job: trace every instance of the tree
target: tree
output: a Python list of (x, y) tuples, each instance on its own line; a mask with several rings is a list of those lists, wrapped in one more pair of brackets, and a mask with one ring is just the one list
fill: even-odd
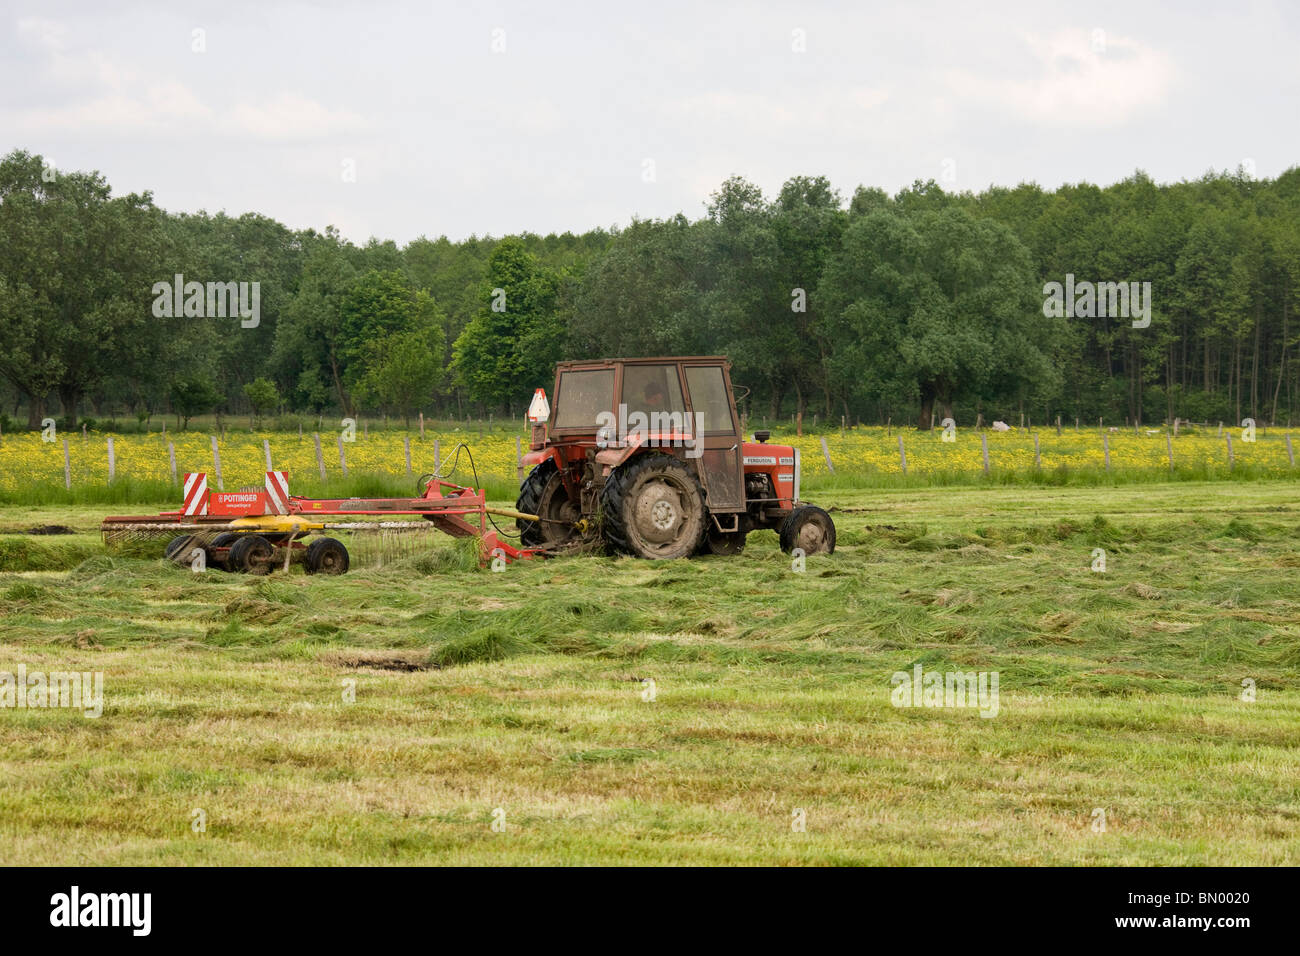
[(163, 212), (153, 205), (149, 194), (112, 197), (109, 185), (98, 173), (54, 171), (40, 157), (16, 150), (0, 160), (0, 306), (5, 318), (5, 334), (0, 337), (0, 373), (28, 397), (29, 427), (38, 427), (49, 391), (57, 391), (67, 420), (75, 425), (78, 403), (89, 389), (154, 373), (158, 363), (150, 345), (157, 337), (150, 309), (152, 284), (161, 278), (168, 240)]
[(531, 395), (535, 388), (547, 386), (556, 361), (562, 355), (566, 330), (557, 313), (560, 277), (540, 264), (519, 239), (509, 238), (500, 242), (489, 260), (488, 277), (481, 290), (480, 309), (455, 342), (453, 363), (458, 383), (465, 385), (476, 400), (511, 410), (512, 404)]
[(272, 364), (279, 370), (281, 381), (294, 382), (298, 401), (318, 409), (323, 407), (325, 392), (332, 390), (340, 408), (346, 413), (354, 411), (345, 384), (347, 344), (343, 329), (342, 303), (357, 273), (346, 257), (346, 244), (335, 229), (329, 228), (324, 235), (310, 234), (304, 238), (306, 254), (299, 286), (275, 329)]
[(401, 411), (408, 419), (411, 412), (432, 400), (434, 391), (442, 380), (446, 320), (426, 291), (416, 289), (405, 272), (398, 270), (372, 270), (358, 277), (345, 292), (341, 304), (340, 354), (346, 366), (345, 381), (358, 399)]
[(440, 323), (426, 320), (420, 327), (391, 333), (370, 344), (365, 355), (365, 372), (355, 391), (362, 399), (401, 412), (409, 429), (411, 413), (431, 401), (444, 376), (441, 358), (445, 334)]
[(584, 274), (577, 290), (566, 353), (575, 358), (612, 354), (614, 350), (628, 357), (671, 354), (690, 354), (708, 349), (702, 302), (707, 265), (703, 228), (680, 214), (668, 220), (634, 220)]
[(1032, 389), (1049, 390), (1057, 383), (1047, 354), (1058, 325), (1043, 316), (1028, 253), (1004, 225), (977, 219), (964, 210), (950, 207), (928, 208), (910, 216), (880, 210), (860, 218), (847, 228), (841, 250), (831, 261), (819, 290), (827, 314), (825, 326), (828, 339), (843, 343), (831, 365), (838, 386), (876, 397), (892, 397), (919, 402), (918, 428), (930, 429), (936, 402), (947, 417), (956, 398), (1022, 398)]
[(221, 403), (223, 397), (213, 384), (210, 379), (204, 376), (194, 376), (175, 380), (171, 389), (170, 398), (179, 420), (183, 420), (182, 428), (187, 430), (189, 421), (193, 416), (211, 411)]
[(279, 393), (274, 383), (265, 378), (258, 378), (243, 386), (243, 392), (252, 409), (252, 415), (260, 419), (261, 411), (276, 407), (280, 401)]

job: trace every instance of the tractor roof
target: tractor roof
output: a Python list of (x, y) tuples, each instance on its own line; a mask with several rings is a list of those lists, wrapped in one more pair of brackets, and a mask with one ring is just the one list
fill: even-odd
[(608, 358), (561, 361), (557, 363), (557, 368), (598, 366), (624, 364), (642, 364), (676, 362), (686, 362), (725, 365), (731, 365), (727, 356), (713, 355), (707, 356), (661, 356), (626, 358)]

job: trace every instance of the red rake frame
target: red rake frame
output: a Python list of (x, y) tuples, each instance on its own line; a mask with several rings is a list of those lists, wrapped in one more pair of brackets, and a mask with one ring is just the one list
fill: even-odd
[[(349, 498), (317, 499), (288, 495), (286, 508), (272, 491), (211, 492), (206, 489), (206, 474), (186, 474), (187, 499), (182, 510), (162, 512), (155, 516), (108, 516), (101, 523), (105, 542), (121, 536), (224, 530), (234, 519), (243, 519), (238, 528), (255, 533), (257, 529), (248, 519), (263, 517), (279, 521), (296, 516), (342, 530), (363, 530), (372, 523), (377, 531), (392, 523), (357, 522), (344, 525), (324, 521), (328, 517), (418, 516), (452, 537), (478, 537), (482, 563), (500, 557), (508, 562), (548, 555), (545, 549), (516, 547), (498, 533), (487, 516), (501, 509), (488, 508), (485, 490), (460, 485), (434, 477), (426, 483), (424, 496), (409, 498)], [(287, 472), (267, 472), (267, 480), (282, 476), (275, 490), (287, 489)]]

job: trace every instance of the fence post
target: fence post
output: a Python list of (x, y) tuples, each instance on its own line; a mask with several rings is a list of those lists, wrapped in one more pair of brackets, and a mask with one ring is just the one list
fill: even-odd
[[(423, 440), (425, 436), (424, 419), (422, 411), (419, 411), (419, 427), (421, 440)], [(436, 471), (436, 465), (435, 468)]]
[(1229, 432), (1226, 436), (1228, 462), (1230, 471), (1233, 471), (1235, 465), (1231, 434)]
[(984, 473), (986, 477), (990, 475), (990, 468), (987, 438), (987, 432), (981, 431), (980, 433), (982, 449), (983, 467)]
[(67, 438), (63, 438), (64, 465), (65, 487), (69, 492), (71, 487), (70, 466), (70, 456), (68, 442)]
[(1286, 433), (1286, 445), (1290, 466), (1294, 468), (1295, 464), (1295, 460), (1290, 433)]
[(433, 452), (435, 472), (440, 472), (441, 465), (440, 458), (440, 441), (435, 438)]
[(834, 468), (829, 451), (826, 439), (823, 436), (820, 441), (828, 471), (833, 474), (834, 472)]
[(319, 433), (313, 433), (315, 452), (322, 483), (327, 481), (327, 475), (323, 457), (322, 446)]
[(1179, 429), (1180, 419), (1177, 415), (1174, 420), (1173, 431), (1173, 436), (1177, 437)]
[(266, 466), (266, 470), (269, 471), (273, 470), (272, 457), (269, 445), (269, 439), (264, 439), (263, 443), (264, 447)]
[(1061, 434), (1061, 416), (1058, 415), (1056, 418), (1056, 433), (1059, 438)]
[(1167, 432), (1166, 435), (1169, 466), (1171, 473), (1174, 471), (1174, 461), (1172, 445), (1172, 436)]
[(1216, 437), (1223, 437), (1222, 421), (1219, 421)]
[(904, 444), (904, 440), (901, 433), (898, 437), (898, 442), (902, 475), (907, 475), (907, 462)]
[(1103, 433), (1103, 440), (1105, 463), (1105, 469), (1108, 473), (1110, 470), (1110, 454), (1108, 436), (1107, 434)]
[(171, 482), (174, 486), (177, 482), (177, 471), (174, 444), (168, 440), (168, 448)]
[(1034, 436), (1035, 458), (1035, 466), (1037, 469), (1041, 469), (1040, 444), (1039, 437), (1036, 433)]
[(218, 444), (218, 440), (215, 434), (211, 436), (211, 445), (218, 487), (219, 492), (224, 490), (221, 465)]
[(115, 457), (114, 442), (112, 436), (107, 436), (108, 481), (111, 482), (115, 479)]
[(341, 470), (344, 477), (348, 476), (348, 472), (345, 455), (344, 446), (341, 433), (337, 439)]
[(407, 476), (412, 473), (412, 468), (410, 446), (410, 439), (409, 435), (404, 435), (404, 450)]
[(516, 460), (517, 480), (522, 485), (524, 470), (521, 451), (521, 438), (516, 435)]

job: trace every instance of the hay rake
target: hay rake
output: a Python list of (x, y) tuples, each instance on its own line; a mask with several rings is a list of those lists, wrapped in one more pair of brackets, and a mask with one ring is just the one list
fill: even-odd
[[(508, 562), (552, 554), (554, 549), (516, 546), (502, 536), (490, 518), (494, 515), (526, 521), (540, 520), (537, 516), (487, 505), (486, 491), (450, 482), (436, 475), (422, 476), (423, 493), (417, 497), (318, 499), (289, 495), (286, 471), (267, 471), (265, 485), (229, 493), (208, 491), (206, 473), (186, 473), (182, 508), (152, 516), (110, 516), (103, 520), (101, 530), (106, 546), (119, 547), (166, 538), (165, 556), (178, 563), (263, 575), (300, 559), (308, 573), (345, 573), (358, 549), (379, 563), (428, 551), (431, 535), (440, 533), (459, 538), (477, 538), (480, 564), (496, 559)], [(343, 535), (353, 547), (353, 552), (336, 535)]]

